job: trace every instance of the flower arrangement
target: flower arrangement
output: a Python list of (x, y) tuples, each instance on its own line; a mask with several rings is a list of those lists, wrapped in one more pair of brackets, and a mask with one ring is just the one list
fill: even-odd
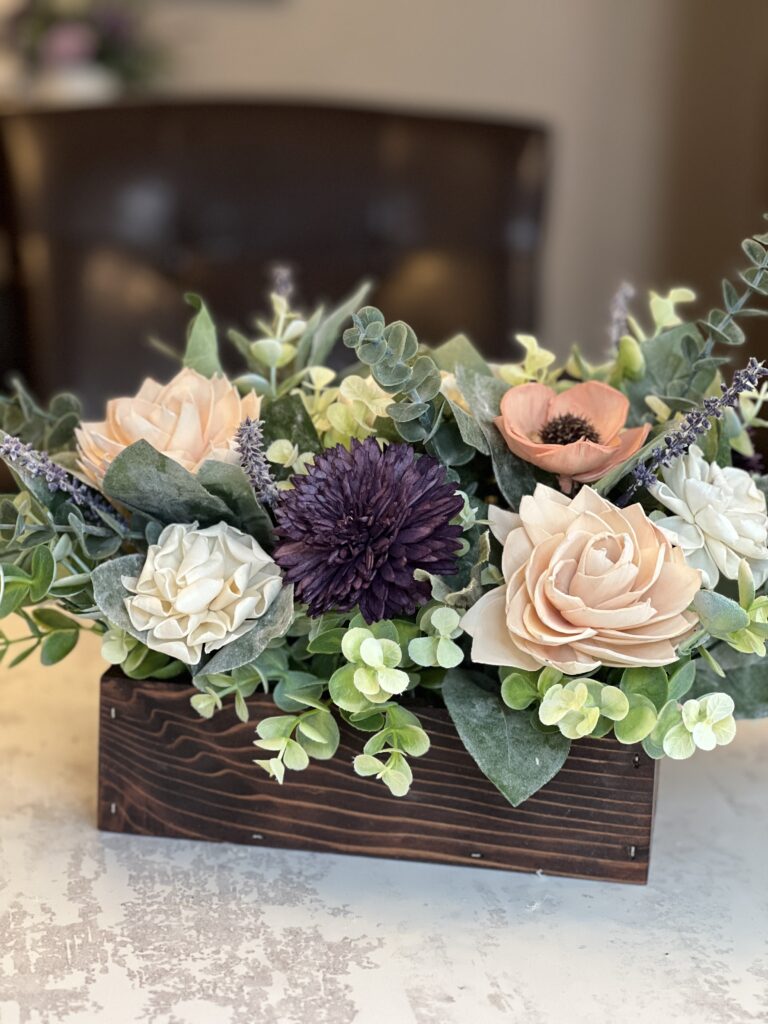
[[(271, 692), (276, 712), (255, 724), (256, 765), (278, 781), (338, 752), (340, 721), (360, 732), (359, 750), (349, 771), (380, 780), (395, 797), (409, 792), (415, 763), (431, 746), (414, 696), (445, 703), (461, 739), (489, 780), (516, 806), (558, 773), (573, 741), (611, 735), (621, 744), (640, 744), (650, 757), (681, 759), (732, 741), (736, 716), (768, 714), (765, 663), (768, 632), (768, 485), (752, 443), (768, 393), (768, 369), (752, 358), (732, 374), (726, 354), (745, 341), (740, 324), (768, 294), (768, 234), (743, 243), (750, 266), (723, 287), (724, 305), (700, 322), (682, 320), (677, 307), (693, 295), (680, 289), (650, 299), (650, 328), (628, 312), (626, 291), (616, 304), (611, 350), (604, 364), (592, 365), (575, 348), (564, 365), (526, 336), (522, 362), (491, 366), (462, 335), (430, 349), (405, 325), (364, 304), (366, 286), (333, 312), (297, 313), (284, 289), (272, 295), (272, 318), (256, 323), (255, 336), (228, 333), (245, 366), (230, 379), (221, 368), (217, 327), (197, 296), (181, 367), (168, 384), (146, 381), (134, 397), (111, 400), (101, 422), (82, 422), (77, 399), (61, 394), (44, 409), (19, 385), (0, 404), (0, 451), (20, 488), (0, 501), (0, 616), (21, 615), (28, 632), (14, 640), (0, 633), (0, 656), (10, 668), (37, 652), (47, 666), (69, 654), (84, 629), (101, 634), (104, 658), (131, 679), (194, 680), (193, 713), (209, 718), (228, 704), (247, 722), (249, 697), (259, 689)], [(326, 364), (339, 340), (353, 361), (340, 376)]]

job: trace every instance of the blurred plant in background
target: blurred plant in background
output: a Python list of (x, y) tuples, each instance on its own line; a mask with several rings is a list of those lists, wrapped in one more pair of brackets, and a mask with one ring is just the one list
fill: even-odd
[(111, 99), (124, 90), (142, 86), (155, 76), (162, 64), (160, 50), (144, 36), (142, 21), (145, 0), (21, 0), (6, 15), (2, 35), (6, 48), (15, 55), (27, 90), (43, 98)]

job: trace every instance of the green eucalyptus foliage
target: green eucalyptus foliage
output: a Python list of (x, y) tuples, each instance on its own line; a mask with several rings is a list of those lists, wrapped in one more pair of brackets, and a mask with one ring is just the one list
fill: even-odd
[(343, 343), (354, 350), (360, 362), (369, 367), (374, 380), (396, 399), (387, 409), (402, 439), (412, 443), (424, 443), (433, 437), (439, 425), (441, 412), (433, 403), (440, 393), (441, 381), (440, 371), (431, 356), (420, 353), (418, 341), (411, 327), (400, 320), (388, 325), (380, 310), (367, 305), (351, 316), (354, 324), (343, 333)]
[(11, 381), (11, 393), (6, 396), (0, 394), (0, 431), (16, 436), (26, 443), (32, 444), (35, 449), (46, 451), (51, 457), (71, 452), (75, 447), (75, 430), (81, 419), (81, 404), (74, 395), (63, 393), (54, 397), (47, 408), (40, 405), (29, 393), (18, 378)]
[(110, 664), (119, 666), (128, 678), (139, 680), (149, 679), (164, 680), (175, 678), (186, 672), (186, 666), (160, 652), (151, 650), (129, 633), (117, 627), (110, 626), (103, 635), (101, 647), (102, 658)]
[(432, 668), (451, 669), (457, 667), (463, 660), (464, 654), (460, 646), (454, 641), (463, 634), (460, 625), (461, 616), (455, 609), (444, 606), (428, 606), (418, 617), (418, 624), (424, 635), (411, 640), (408, 647), (408, 652), (413, 662), (421, 667)]
[(383, 782), (395, 797), (406, 796), (414, 777), (407, 758), (424, 756), (430, 748), (429, 738), (415, 715), (401, 706), (392, 704), (384, 712), (384, 725), (366, 743), (362, 754), (354, 758), (354, 771), (362, 777), (374, 777)]
[(270, 754), (267, 759), (256, 759), (255, 763), (266, 771), (273, 778), (282, 784), (286, 769), (301, 771), (308, 767), (311, 758), (326, 760), (334, 756), (338, 748), (340, 737), (338, 724), (326, 706), (309, 707), (298, 714), (278, 716), (262, 720), (257, 727), (257, 738), (254, 742), (256, 746)]
[(341, 642), (341, 652), (347, 663), (334, 673), (329, 682), (329, 689), (334, 703), (345, 711), (356, 712), (366, 710), (370, 705), (386, 703), (395, 695), (401, 694), (410, 686), (410, 676), (400, 667), (403, 657), (395, 626), (389, 622), (380, 622), (367, 627), (359, 626), (348, 629)]
[(734, 717), (743, 719), (768, 718), (768, 673), (764, 660), (751, 654), (746, 654), (723, 643), (718, 643), (710, 651), (722, 671), (722, 675), (706, 662), (699, 662), (696, 680), (691, 693), (696, 697), (703, 696), (715, 689), (729, 695), (734, 701)]
[(18, 612), (29, 631), (20, 637), (11, 638), (4, 631), (0, 630), (0, 663), (5, 662), (7, 668), (14, 668), (33, 655), (39, 653), (41, 664), (45, 666), (52, 666), (65, 658), (76, 646), (82, 631), (97, 631), (96, 627), (86, 625), (80, 621), (64, 614), (55, 608), (46, 606), (33, 608), (29, 612), (23, 609)]
[(631, 745), (646, 740), (656, 727), (659, 714), (670, 702), (675, 704), (690, 691), (695, 678), (696, 662), (683, 660), (670, 669), (641, 667), (627, 669), (620, 673), (614, 673), (617, 685), (590, 678), (567, 678), (554, 668), (546, 668), (538, 672), (513, 671), (502, 675), (500, 692), (503, 702), (513, 710), (523, 711), (537, 705), (536, 716), (542, 726), (556, 728), (568, 739), (578, 739), (588, 736), (601, 737), (612, 731), (620, 742)]

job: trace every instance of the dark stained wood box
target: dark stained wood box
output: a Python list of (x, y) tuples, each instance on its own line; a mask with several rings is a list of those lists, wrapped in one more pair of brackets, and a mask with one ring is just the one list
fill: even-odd
[(519, 808), (513, 808), (485, 778), (464, 749), (443, 707), (415, 707), (433, 743), (429, 754), (414, 761), (414, 785), (406, 798), (392, 798), (381, 782), (356, 777), (351, 760), (362, 749), (363, 735), (343, 728), (340, 750), (331, 762), (313, 762), (305, 772), (287, 774), (284, 786), (272, 781), (252, 761), (260, 754), (253, 745), (257, 720), (276, 711), (270, 697), (262, 694), (249, 700), (252, 722), (240, 723), (230, 705), (209, 720), (203, 720), (190, 708), (191, 686), (172, 682), (135, 682), (108, 672), (101, 682), (99, 781), (99, 828), (109, 831), (474, 866), (643, 884), (647, 881), (655, 792), (655, 764), (637, 747), (623, 746), (612, 738), (578, 741), (558, 776)]

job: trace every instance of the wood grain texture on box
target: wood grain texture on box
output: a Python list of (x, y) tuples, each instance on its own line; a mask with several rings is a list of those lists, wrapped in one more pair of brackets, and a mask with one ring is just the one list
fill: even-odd
[(99, 782), (99, 828), (109, 831), (476, 866), (638, 883), (647, 881), (655, 787), (655, 764), (637, 747), (623, 746), (613, 739), (585, 740), (575, 743), (563, 769), (549, 784), (518, 808), (511, 807), (482, 774), (460, 742), (444, 708), (414, 706), (433, 743), (428, 755), (413, 761), (414, 783), (408, 797), (392, 798), (382, 783), (355, 776), (351, 759), (361, 751), (365, 736), (343, 726), (340, 750), (332, 761), (315, 762), (303, 773), (289, 773), (281, 787), (253, 764), (256, 720), (277, 712), (269, 695), (258, 695), (248, 701), (253, 721), (241, 724), (230, 705), (209, 720), (202, 720), (189, 705), (195, 688), (180, 683), (136, 682), (108, 673), (101, 683)]

